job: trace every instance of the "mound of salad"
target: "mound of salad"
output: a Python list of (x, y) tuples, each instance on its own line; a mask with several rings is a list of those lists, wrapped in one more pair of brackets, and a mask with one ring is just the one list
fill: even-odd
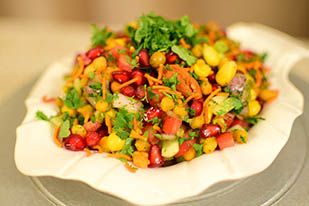
[(55, 127), (53, 138), (57, 145), (71, 151), (85, 151), (88, 156), (94, 153), (107, 153), (107, 157), (119, 158), (130, 171), (134, 171), (138, 168), (152, 168), (168, 166), (184, 161), (189, 161), (199, 156), (239, 144), (248, 143), (248, 130), (261, 119), (259, 115), (265, 103), (272, 101), (278, 95), (278, 91), (269, 89), (270, 84), (267, 78), (270, 69), (263, 64), (266, 54), (258, 54), (252, 51), (241, 49), (239, 43), (228, 38), (225, 30), (212, 22), (203, 25), (191, 23), (188, 17), (184, 16), (178, 20), (169, 20), (151, 13), (128, 24), (123, 31), (115, 32), (106, 27), (101, 29), (94, 25), (90, 49), (84, 53), (77, 54), (71, 74), (65, 75), (64, 95), (56, 98), (42, 98), (47, 103), (55, 103), (60, 109), (56, 116), (48, 117), (41, 111), (36, 112), (37, 118), (51, 122)]

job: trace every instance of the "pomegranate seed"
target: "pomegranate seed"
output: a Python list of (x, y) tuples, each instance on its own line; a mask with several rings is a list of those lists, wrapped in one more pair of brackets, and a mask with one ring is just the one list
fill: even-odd
[(93, 48), (89, 50), (86, 54), (89, 59), (93, 60), (102, 55), (104, 51), (102, 47), (95, 47), (97, 48)]
[(212, 91), (213, 91), (217, 90), (220, 86), (217, 84), (213, 84), (212, 87)]
[(164, 160), (161, 154), (161, 150), (159, 146), (157, 145), (152, 145), (149, 152), (149, 160), (150, 162), (149, 167), (160, 167), (164, 164)]
[(89, 147), (92, 147), (98, 145), (102, 137), (103, 136), (101, 136), (96, 132), (88, 132), (86, 136), (85, 137), (86, 142)]
[(220, 127), (217, 125), (208, 124), (204, 124), (200, 130), (200, 137), (205, 139), (206, 138), (216, 136), (221, 133)]
[(209, 81), (211, 84), (216, 83), (215, 77), (215, 73), (212, 74), (207, 77)]
[(133, 79), (134, 78), (135, 78), (139, 79), (134, 83), (138, 86), (145, 84), (146, 80), (145, 76), (144, 78), (144, 73), (142, 71), (138, 70), (134, 70), (131, 75)]
[(138, 86), (135, 92), (135, 97), (139, 99), (143, 99), (144, 98), (146, 94), (145, 89), (143, 85), (139, 86)]
[(125, 87), (120, 90), (123, 95), (130, 97), (134, 96), (135, 92), (135, 91), (133, 87), (129, 85), (130, 86), (127, 86)]
[(202, 113), (203, 107), (203, 102), (200, 100), (194, 100), (191, 105), (191, 109), (195, 111), (194, 116), (198, 116)]
[(98, 130), (101, 126), (102, 125), (98, 122), (92, 123), (94, 122), (89, 121), (91, 122), (87, 122), (83, 125), (87, 132), (94, 132)]
[(139, 55), (139, 62), (142, 67), (148, 67), (150, 66), (149, 61), (149, 55), (147, 51), (148, 50), (143, 49), (139, 52), (138, 57)]
[(116, 71), (112, 72), (112, 75), (113, 79), (120, 83), (123, 83), (129, 80), (130, 78), (130, 73), (126, 71)]
[(148, 121), (156, 117), (159, 117), (157, 118), (161, 117), (162, 113), (163, 113), (162, 110), (161, 110), (158, 108), (154, 107), (150, 107), (145, 113), (145, 118), (144, 116), (145, 121)]
[(83, 150), (86, 146), (86, 143), (83, 137), (79, 135), (75, 134), (71, 134), (70, 136), (64, 139), (64, 145), (66, 149), (74, 151), (79, 151)]
[(178, 55), (172, 52), (170, 52), (166, 54), (166, 62), (169, 64), (174, 64), (178, 59), (179, 61)]

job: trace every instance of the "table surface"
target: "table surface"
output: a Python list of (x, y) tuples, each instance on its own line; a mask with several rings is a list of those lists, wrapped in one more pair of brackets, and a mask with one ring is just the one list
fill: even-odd
[[(54, 22), (34, 21), (18, 19), (0, 18), (0, 75), (1, 79), (0, 86), (0, 105), (6, 107), (8, 100), (14, 98), (12, 95), (19, 95), (19, 91), (31, 84), (46, 67), (49, 64), (63, 57), (74, 54), (78, 51), (83, 51), (89, 44), (89, 40), (91, 33), (91, 29), (88, 23), (76, 22)], [(20, 193), (26, 197), (23, 200), (23, 205), (47, 205), (45, 198), (34, 190), (29, 189), (24, 185), (31, 184), (28, 180), (23, 179), (23, 176), (16, 171), (16, 178), (13, 186), (5, 184), (0, 185), (0, 204), (10, 202), (10, 204), (17, 204), (17, 199), (15, 203), (13, 198), (17, 198)], [(301, 196), (307, 196), (306, 202), (309, 204), (309, 185), (308, 189), (296, 190), (298, 189), (290, 190), (287, 198), (283, 198), (282, 205), (290, 205)], [(300, 78), (308, 83), (309, 81), (309, 74), (307, 71), (309, 60), (295, 68), (293, 73), (298, 77), (295, 78)], [(10, 162), (8, 166), (3, 166), (4, 162), (1, 162), (4, 158), (0, 158), (0, 173), (6, 175), (10, 176), (8, 169), (1, 170), (8, 167), (15, 167), (14, 163)], [(16, 189), (16, 194), (12, 194), (12, 190), (7, 190), (9, 194), (5, 194), (6, 188), (7, 187)], [(309, 48), (309, 39), (302, 39), (304, 46)], [(4, 157), (9, 155), (0, 150), (0, 156)], [(307, 186), (309, 181), (307, 176), (303, 181), (307, 181)], [(6, 115), (5, 112), (0, 114), (1, 115)], [(13, 148), (13, 144), (8, 146)], [(305, 205), (304, 201), (301, 205)], [(7, 124), (11, 123), (8, 120)], [(300, 186), (303, 183), (299, 182)]]

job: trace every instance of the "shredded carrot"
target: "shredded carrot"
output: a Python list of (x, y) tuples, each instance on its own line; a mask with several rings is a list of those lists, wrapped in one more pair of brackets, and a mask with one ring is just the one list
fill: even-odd
[(93, 146), (94, 149), (97, 149), (99, 153), (103, 153), (103, 150), (101, 146), (99, 145)]
[(129, 156), (125, 154), (115, 153), (110, 153), (106, 156), (116, 158), (118, 159), (121, 158), (128, 160), (126, 161), (132, 161), (132, 158)]
[(137, 168), (132, 166), (128, 163), (126, 162), (124, 165), (129, 172), (135, 173), (137, 170)]
[(261, 86), (262, 82), (262, 75), (260, 70), (256, 70), (256, 76), (255, 74), (256, 79), (255, 86), (257, 88)]
[(182, 37), (179, 41), (179, 42), (184, 48), (189, 49), (191, 46), (188, 44), (186, 42)]
[(53, 139), (56, 145), (60, 147), (64, 146), (63, 145), (61, 141), (60, 141), (58, 137), (60, 129), (60, 127), (56, 127), (53, 134)]
[(204, 104), (207, 104), (215, 95), (221, 91), (221, 88), (219, 88), (217, 89), (210, 94), (206, 99), (204, 102)]
[(130, 138), (131, 137), (135, 139), (140, 139), (145, 140), (146, 138), (146, 137), (140, 134), (136, 131), (135, 130), (131, 130), (130, 134)]
[(133, 128), (134, 130), (138, 130), (139, 128), (138, 121), (137, 121), (135, 116), (134, 115), (133, 122)]
[(130, 85), (131, 84), (136, 83), (134, 82), (138, 81), (138, 80), (137, 76), (136, 78), (134, 78), (120, 85), (116, 88), (116, 91), (118, 91), (123, 88)]
[(86, 148), (84, 148), (84, 150), (86, 154), (87, 157), (91, 156), (93, 154), (90, 149)]
[(158, 69), (158, 78), (156, 79), (161, 80), (162, 79), (163, 73), (163, 65), (160, 65)]
[(182, 94), (180, 92), (172, 90), (172, 89), (166, 86), (158, 85), (154, 85), (156, 86), (152, 86), (152, 89), (159, 89), (161, 93), (162, 91), (163, 93), (163, 91), (168, 93), (178, 95), (176, 96), (182, 97)]
[(43, 96), (42, 99), (43, 102), (46, 103), (52, 103), (56, 101), (56, 98), (52, 97)]
[(193, 93), (195, 94), (191, 94), (183, 103), (184, 105), (188, 103), (189, 101), (195, 98), (196, 98), (197, 94)]
[(112, 132), (112, 123), (110, 118), (107, 114), (105, 117), (105, 123), (108, 129), (108, 133), (111, 134)]
[(144, 76), (149, 82), (149, 80), (156, 83), (161, 84), (162, 84), (162, 81), (153, 77), (148, 74), (145, 74)]

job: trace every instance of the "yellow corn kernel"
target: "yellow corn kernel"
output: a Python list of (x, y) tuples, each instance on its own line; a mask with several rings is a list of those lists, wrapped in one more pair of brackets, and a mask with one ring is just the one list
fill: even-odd
[(107, 142), (108, 138), (109, 137), (104, 137), (100, 140), (100, 144), (99, 142), (101, 148), (103, 152), (110, 152), (110, 149), (109, 149), (107, 144), (108, 140)]
[(120, 85), (121, 84), (115, 81), (114, 80), (111, 84), (111, 89), (113, 93), (118, 92), (118, 89)]
[(263, 89), (265, 90), (261, 90), (259, 94), (259, 97), (263, 100), (267, 102), (268, 102), (274, 99), (278, 96), (278, 92), (277, 90), (273, 90)]
[(96, 69), (96, 70), (100, 70), (101, 71), (105, 70), (107, 65), (107, 61), (106, 61), (105, 57), (101, 56), (97, 58), (91, 63)]
[(121, 46), (125, 46), (126, 42), (125, 38), (116, 38), (115, 40), (116, 44), (120, 45)]
[(261, 106), (259, 102), (255, 100), (251, 101), (248, 103), (248, 116), (252, 117), (253, 116), (257, 115), (260, 111), (261, 110)]
[(215, 137), (208, 137), (210, 138), (206, 138), (204, 141), (203, 148), (204, 153), (208, 154), (213, 152), (217, 147), (217, 142)]
[(173, 110), (173, 112), (182, 118), (185, 118), (188, 114), (188, 113), (184, 106), (177, 105)]
[(207, 81), (203, 81), (201, 85), (201, 89), (203, 94), (205, 95), (209, 95), (212, 91), (212, 87), (211, 83), (210, 83)]
[(250, 100), (255, 100), (257, 97), (257, 92), (253, 89), (251, 89), (250, 92)]
[(93, 64), (90, 64), (85, 68), (84, 73), (84, 74), (88, 76), (91, 74), (89, 73), (94, 73), (96, 70), (96, 66), (95, 68)]
[(72, 129), (71, 129), (73, 134), (77, 134), (83, 137), (86, 136), (87, 133), (85, 128), (81, 125), (77, 124), (78, 125), (73, 125)]
[(248, 137), (248, 132), (246, 130), (242, 129), (237, 129), (233, 131), (233, 137), (236, 142), (241, 144), (246, 143), (247, 143)]
[(226, 122), (225, 121), (223, 117), (221, 116), (217, 116), (212, 120), (213, 124), (216, 124), (220, 126), (222, 132), (225, 132), (227, 128)]
[(122, 149), (125, 144), (125, 140), (123, 140), (115, 133), (111, 133), (107, 138), (107, 147), (108, 147), (110, 151), (114, 152), (119, 151)]
[(220, 56), (219, 54), (214, 48), (207, 45), (204, 45), (203, 49), (202, 53), (203, 51), (203, 56), (208, 65), (213, 66), (218, 66), (220, 62)]
[(195, 117), (190, 121), (190, 125), (192, 129), (194, 129), (201, 128), (204, 123), (204, 115), (200, 115), (200, 116)]
[(161, 104), (161, 109), (165, 112), (169, 111), (173, 109), (175, 105), (173, 100), (170, 98), (166, 96), (162, 98), (161, 102), (160, 106)]
[(192, 49), (192, 53), (195, 57), (199, 58), (202, 57), (203, 53), (202, 52), (203, 49), (201, 45), (199, 44), (195, 45)]
[(109, 108), (109, 104), (104, 100), (99, 100), (96, 104), (96, 110), (98, 110), (100, 112), (106, 112)]
[(148, 157), (148, 153), (147, 152), (143, 152), (135, 151), (132, 156), (133, 158), (133, 164), (138, 167), (141, 168), (147, 168), (149, 163)]
[(106, 111), (106, 115), (113, 119), (114, 118), (116, 117), (116, 113), (114, 109), (109, 110), (107, 113)]
[(88, 118), (92, 115), (94, 110), (91, 105), (88, 104), (76, 110), (85, 118), (88, 117)]
[(73, 116), (77, 113), (76, 112), (75, 110), (70, 108), (65, 105), (63, 105), (61, 109), (62, 114), (63, 113), (67, 112), (69, 115), (69, 116)]
[(228, 61), (220, 68), (219, 69), (216, 75), (216, 80), (220, 86), (225, 86), (232, 80), (235, 75), (237, 70), (237, 66), (235, 62), (233, 61)]
[(200, 77), (204, 78), (208, 76), (210, 74), (211, 70), (210, 66), (206, 64), (204, 60), (200, 59), (198, 59), (196, 63), (192, 66), (195, 73), (196, 74)]
[(194, 148), (193, 147), (189, 149), (183, 156), (186, 161), (190, 161), (190, 160), (194, 159), (195, 155), (196, 157), (196, 152)]
[(149, 142), (144, 140), (138, 139), (137, 141), (136, 139), (135, 146), (138, 151), (144, 152), (148, 152), (150, 148), (150, 146)]

